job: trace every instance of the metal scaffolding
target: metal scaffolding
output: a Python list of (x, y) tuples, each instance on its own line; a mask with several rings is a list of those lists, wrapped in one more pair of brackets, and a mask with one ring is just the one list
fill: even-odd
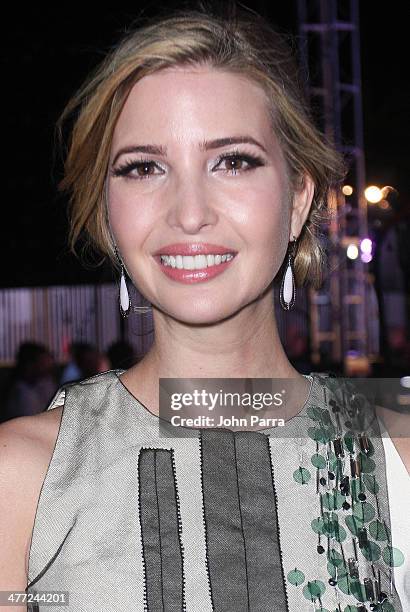
[(367, 306), (369, 283), (366, 265), (359, 256), (352, 260), (345, 255), (348, 244), (356, 244), (360, 255), (360, 242), (367, 234), (367, 204), (364, 196), (365, 180), (361, 86), (359, 16), (359, 0), (298, 0), (299, 36), (299, 48), (301, 68), (304, 72), (304, 81), (313, 112), (319, 126), (326, 135), (348, 159), (350, 167), (348, 182), (353, 188), (353, 194), (347, 198), (341, 192), (330, 198), (328, 204), (332, 214), (332, 220), (324, 232), (330, 267), (329, 274), (320, 290), (309, 289), (310, 311), (310, 327), (312, 358), (314, 363), (324, 360), (343, 364), (346, 373), (355, 365), (366, 373), (373, 348), (369, 344), (369, 322)]

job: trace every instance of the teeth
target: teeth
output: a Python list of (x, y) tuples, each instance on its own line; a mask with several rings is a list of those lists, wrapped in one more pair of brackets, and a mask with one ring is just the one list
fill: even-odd
[(206, 255), (202, 254), (193, 256), (186, 256), (178, 255), (174, 256), (170, 255), (161, 255), (161, 263), (166, 266), (170, 266), (174, 268), (187, 270), (202, 269), (212, 266), (218, 265), (222, 262), (229, 261), (235, 256), (230, 253), (214, 255), (212, 254)]

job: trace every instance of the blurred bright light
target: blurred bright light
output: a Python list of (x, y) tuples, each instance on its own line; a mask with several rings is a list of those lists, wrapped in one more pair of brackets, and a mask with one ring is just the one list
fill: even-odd
[(361, 260), (365, 263), (369, 263), (373, 258), (371, 253), (362, 253), (361, 256)]
[(371, 203), (376, 203), (380, 201), (383, 197), (383, 193), (381, 189), (379, 187), (375, 186), (370, 186), (366, 188), (364, 193), (367, 201)]
[(353, 260), (357, 258), (359, 253), (359, 251), (357, 245), (353, 244), (349, 244), (351, 245), (348, 245), (346, 253), (348, 258)]
[(405, 387), (406, 388), (410, 388), (410, 376), (405, 376), (401, 378), (400, 381), (401, 386)]
[(372, 243), (371, 239), (367, 238), (366, 238), (361, 241), (360, 248), (362, 252), (362, 253), (371, 254), (372, 250)]
[(353, 188), (349, 185), (344, 185), (342, 189), (342, 193), (347, 196), (353, 195), (352, 194), (353, 192)]

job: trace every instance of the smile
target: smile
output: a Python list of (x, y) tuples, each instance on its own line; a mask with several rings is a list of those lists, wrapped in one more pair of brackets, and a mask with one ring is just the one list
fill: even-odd
[(189, 270), (198, 270), (214, 266), (229, 261), (234, 257), (234, 253), (227, 253), (225, 254), (215, 254), (188, 256), (179, 254), (174, 256), (172, 255), (161, 255), (161, 263), (166, 266), (170, 266), (173, 268)]
[(231, 265), (237, 254), (238, 253), (228, 253), (222, 254), (204, 254), (192, 256), (178, 255), (158, 255), (153, 257), (159, 265), (162, 272), (169, 278), (175, 281), (189, 284), (207, 281), (222, 273)]

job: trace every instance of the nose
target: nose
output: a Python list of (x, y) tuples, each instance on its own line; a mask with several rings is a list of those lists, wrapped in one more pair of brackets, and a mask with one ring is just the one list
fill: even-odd
[(178, 229), (187, 234), (197, 234), (204, 226), (213, 225), (217, 222), (218, 216), (217, 211), (214, 204), (215, 200), (214, 196), (199, 175), (199, 173), (194, 176), (187, 177), (178, 180), (174, 190), (169, 193), (170, 198), (167, 219), (168, 224), (172, 227)]

